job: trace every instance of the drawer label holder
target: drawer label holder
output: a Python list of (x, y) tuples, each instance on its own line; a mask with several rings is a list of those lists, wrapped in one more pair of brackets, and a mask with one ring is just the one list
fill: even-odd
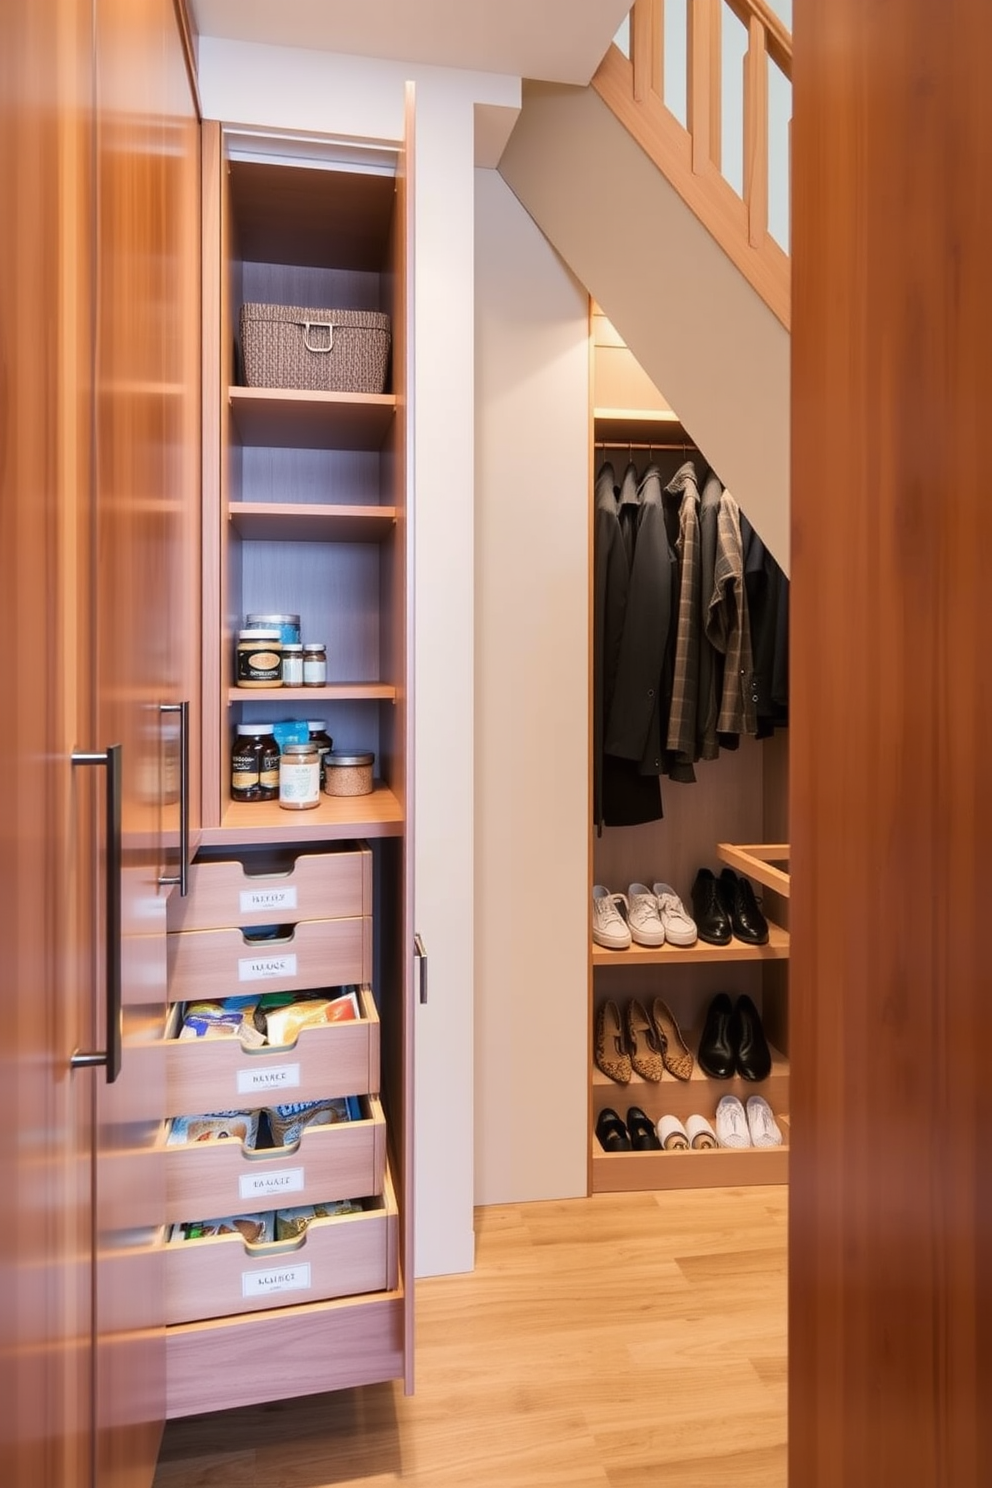
[(243, 1095), (298, 1088), (301, 1084), (301, 1066), (299, 1062), (275, 1066), (261, 1066), (256, 1069), (250, 1067), (237, 1069), (237, 1093)]
[(242, 1296), (247, 1299), (297, 1291), (308, 1291), (312, 1289), (311, 1266), (309, 1261), (265, 1270), (242, 1271)]
[(240, 913), (245, 914), (281, 909), (295, 911), (298, 907), (298, 888), (294, 885), (267, 889), (257, 888), (239, 891)]
[(296, 953), (272, 954), (238, 958), (238, 982), (252, 982), (296, 977), (298, 973), (297, 964), (297, 956)]
[(239, 1197), (243, 1200), (278, 1198), (284, 1195), (302, 1192), (305, 1187), (305, 1170), (301, 1167), (296, 1167), (249, 1174), (239, 1175)]

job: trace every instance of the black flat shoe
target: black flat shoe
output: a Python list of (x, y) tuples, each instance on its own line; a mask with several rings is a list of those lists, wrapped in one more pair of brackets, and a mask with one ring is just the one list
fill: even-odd
[(707, 943), (717, 945), (729, 944), (732, 937), (732, 927), (729, 914), (721, 898), (718, 882), (711, 870), (703, 868), (698, 871), (691, 890), (693, 917), (697, 927), (698, 938)]
[(730, 1022), (730, 1039), (734, 1050), (737, 1073), (746, 1080), (754, 1082), (767, 1079), (771, 1071), (771, 1055), (758, 1010), (748, 995), (742, 995), (737, 1000)]
[(719, 898), (729, 918), (734, 937), (746, 944), (755, 945), (767, 944), (769, 937), (768, 924), (759, 907), (752, 887), (749, 880), (726, 867), (721, 873), (718, 883)]
[(640, 1107), (632, 1106), (627, 1111), (626, 1124), (633, 1151), (661, 1150), (662, 1145), (657, 1135), (655, 1126)]
[(706, 1017), (697, 1056), (699, 1066), (710, 1078), (729, 1079), (735, 1074), (736, 1062), (735, 1046), (731, 1037), (732, 1004), (727, 993), (719, 993), (711, 1001)]
[(631, 1141), (627, 1129), (617, 1112), (611, 1108), (604, 1108), (600, 1113), (596, 1125), (596, 1136), (605, 1152), (632, 1151)]

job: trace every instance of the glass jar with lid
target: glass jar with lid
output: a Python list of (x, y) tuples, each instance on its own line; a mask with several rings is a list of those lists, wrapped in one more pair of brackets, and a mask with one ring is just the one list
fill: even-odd
[(274, 735), (269, 724), (258, 722), (238, 724), (231, 759), (231, 800), (249, 802), (277, 800), (279, 794), (280, 752)]
[(322, 642), (310, 642), (303, 645), (303, 685), (310, 687), (322, 687), (326, 685), (327, 675), (327, 657), (326, 644)]
[(281, 754), (279, 769), (279, 805), (286, 809), (303, 810), (318, 807), (320, 798), (319, 779), (320, 757), (316, 746), (312, 740), (304, 744), (287, 744)]

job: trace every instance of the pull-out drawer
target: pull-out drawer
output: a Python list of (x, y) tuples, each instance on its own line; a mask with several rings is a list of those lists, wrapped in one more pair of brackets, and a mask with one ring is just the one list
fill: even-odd
[[(237, 1038), (183, 1040), (170, 1036), (159, 1046), (165, 1050), (167, 1115), (202, 1115), (223, 1110), (254, 1110), (268, 1104), (282, 1104), (358, 1094), (378, 1094), (380, 1086), (380, 1024), (371, 991), (365, 986), (359, 992), (361, 1019), (303, 1029), (293, 1045), (246, 1049)], [(175, 1009), (170, 1032), (177, 1032), (178, 1013)]]
[(372, 919), (367, 917), (307, 921), (278, 927), (279, 933), (261, 938), (257, 929), (214, 929), (167, 934), (169, 1001), (179, 1001), (249, 995), (254, 992), (299, 991), (367, 981), (371, 978), (372, 942)]
[(314, 854), (297, 847), (275, 848), (203, 849), (189, 869), (189, 893), (184, 899), (175, 894), (169, 899), (167, 929), (174, 932), (294, 922), (311, 919), (370, 917), (372, 910), (372, 854), (367, 844), (358, 842), (325, 847)]
[(292, 1207), (323, 1201), (381, 1194), (385, 1173), (386, 1125), (380, 1103), (375, 1097), (361, 1097), (363, 1119), (306, 1129), (292, 1146), (247, 1151), (239, 1139), (227, 1138), (164, 1148), (166, 1172), (166, 1218), (171, 1222), (207, 1219), (273, 1208)]
[(390, 1178), (387, 1170), (381, 1196), (366, 1199), (364, 1212), (314, 1221), (297, 1241), (250, 1246), (238, 1234), (171, 1242), (165, 1246), (166, 1282), (166, 1321), (171, 1324), (222, 1317), (335, 1298), (387, 1291), (396, 1287), (398, 1274), (398, 1215)]

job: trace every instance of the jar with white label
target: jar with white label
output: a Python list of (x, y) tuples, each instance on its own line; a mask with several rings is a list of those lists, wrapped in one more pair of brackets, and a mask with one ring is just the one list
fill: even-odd
[(303, 685), (303, 647), (301, 643), (282, 643), (282, 681), (284, 686), (291, 687), (299, 687)]
[(315, 744), (311, 741), (305, 744), (287, 744), (281, 754), (279, 772), (279, 805), (286, 809), (303, 810), (318, 807), (320, 798), (320, 755)]
[(326, 685), (327, 675), (327, 659), (326, 644), (321, 642), (304, 643), (303, 650), (303, 685), (309, 687), (322, 687)]

